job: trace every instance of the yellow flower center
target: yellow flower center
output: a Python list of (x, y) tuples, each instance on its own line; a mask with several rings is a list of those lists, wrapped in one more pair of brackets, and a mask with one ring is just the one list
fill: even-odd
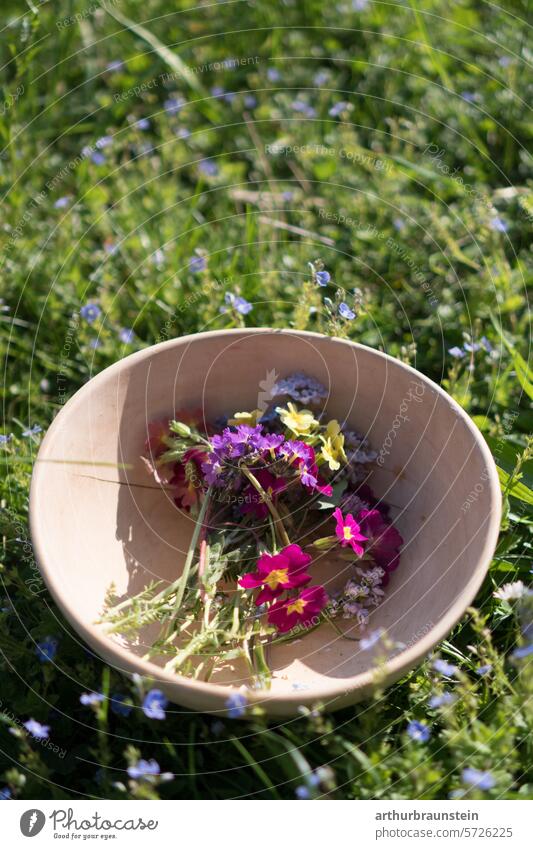
[(343, 528), (344, 539), (347, 541), (351, 540), (353, 535), (350, 527), (345, 525)]
[(295, 612), (301, 615), (307, 603), (304, 599), (300, 598), (288, 605), (287, 609), (287, 613), (290, 614)]
[(273, 570), (265, 577), (265, 582), (271, 590), (275, 590), (279, 584), (288, 583), (288, 569), (280, 569), (278, 570)]

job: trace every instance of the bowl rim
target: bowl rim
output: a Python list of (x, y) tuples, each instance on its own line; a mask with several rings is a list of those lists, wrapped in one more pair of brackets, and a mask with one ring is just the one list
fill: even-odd
[[(55, 602), (76, 631), (103, 657), (104, 661), (121, 672), (135, 671), (172, 692), (179, 702), (179, 694), (218, 696), (222, 707), (230, 692), (243, 689), (232, 685), (197, 681), (165, 670), (154, 663), (137, 656), (106, 635), (97, 626), (90, 627), (76, 615), (76, 609), (69, 605), (67, 595), (50, 564), (40, 532), (41, 519), (37, 508), (46, 472), (46, 460), (54, 433), (74, 408), (85, 400), (85, 396), (111, 375), (130, 365), (151, 358), (155, 353), (181, 345), (226, 336), (245, 336), (280, 334), (331, 342), (364, 351), (406, 371), (424, 383), (446, 401), (466, 426), (485, 461), (491, 508), (483, 544), (472, 575), (459, 596), (444, 615), (411, 646), (386, 660), (380, 687), (389, 685), (405, 671), (414, 667), (450, 632), (472, 602), (487, 572), (499, 535), (502, 504), (499, 479), (494, 459), (481, 433), (461, 406), (435, 382), (411, 366), (386, 353), (360, 343), (311, 331), (293, 330), (289, 328), (248, 327), (217, 330), (185, 335), (161, 342), (128, 355), (102, 370), (76, 391), (54, 418), (40, 445), (31, 479), (29, 503), (29, 527), (36, 561), (44, 581)], [(250, 702), (261, 703), (268, 709), (268, 703), (292, 707), (336, 699), (359, 690), (375, 686), (375, 667), (351, 677), (322, 680), (319, 685), (306, 691), (274, 695), (268, 690), (246, 690)]]

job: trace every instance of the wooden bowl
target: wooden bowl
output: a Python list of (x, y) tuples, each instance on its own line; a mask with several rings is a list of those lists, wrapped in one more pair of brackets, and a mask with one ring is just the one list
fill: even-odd
[(338, 636), (328, 624), (272, 651), (273, 682), (270, 690), (246, 692), (251, 702), (260, 703), (270, 716), (289, 716), (319, 701), (330, 710), (354, 703), (416, 665), (448, 634), (473, 599), (485, 575), (497, 541), (501, 506), (497, 470), (483, 438), (458, 404), (439, 387), (412, 368), (384, 354), (352, 342), (291, 330), (247, 329), (203, 333), (165, 342), (126, 357), (96, 376), (77, 392), (55, 419), (40, 448), (31, 486), (31, 532), (40, 569), (53, 597), (69, 621), (94, 650), (116, 668), (152, 678), (171, 700), (192, 710), (223, 712), (229, 694), (247, 683), (239, 666), (223, 668), (208, 683), (179, 676), (142, 657), (155, 632), (145, 631), (137, 642), (107, 635), (105, 626), (95, 624), (111, 581), (125, 599), (156, 578), (172, 582), (180, 572), (193, 523), (149, 477), (140, 458), (148, 423), (184, 408), (204, 408), (206, 418), (258, 407), (263, 382), (274, 369), (279, 378), (303, 370), (328, 386), (327, 412), (366, 435), (380, 456), (371, 484), (378, 495), (394, 506), (391, 514), (405, 541), (400, 567), (393, 575), (383, 602), (371, 615), (370, 629), (385, 628), (392, 642), (386, 651), (378, 645), (368, 651)]

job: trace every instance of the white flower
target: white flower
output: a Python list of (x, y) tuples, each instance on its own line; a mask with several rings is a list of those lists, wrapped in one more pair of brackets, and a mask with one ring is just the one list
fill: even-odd
[(521, 598), (530, 593), (530, 590), (526, 587), (522, 581), (517, 581), (515, 582), (506, 584), (494, 592), (494, 597), (507, 601), (516, 600)]

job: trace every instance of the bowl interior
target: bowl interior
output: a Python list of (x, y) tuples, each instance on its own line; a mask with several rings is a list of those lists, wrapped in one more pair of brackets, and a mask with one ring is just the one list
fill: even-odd
[[(400, 654), (419, 644), (426, 649), (442, 635), (442, 622), (452, 625), (472, 598), (483, 576), (499, 507), (483, 443), (459, 408), (431, 382), (402, 364), (370, 349), (312, 334), (262, 330), (203, 334), (159, 345), (125, 359), (95, 377), (65, 406), (48, 433), (39, 456), (40, 461), (32, 486), (32, 531), (43, 573), (61, 607), (81, 633), (101, 650), (105, 638), (107, 658), (133, 669), (153, 635), (148, 628), (137, 642), (105, 636), (103, 626), (95, 625), (111, 582), (124, 599), (155, 579), (171, 582), (180, 574), (193, 523), (151, 479), (140, 458), (148, 422), (185, 408), (203, 408), (206, 419), (261, 406), (262, 394), (272, 380), (301, 370), (323, 382), (330, 392), (324, 406), (330, 414), (367, 436), (382, 458), (370, 481), (375, 492), (392, 506), (391, 514), (405, 541), (400, 567), (393, 575), (383, 602), (371, 615), (370, 629), (384, 627), (396, 645), (389, 654)], [(282, 697), (299, 690), (331, 692), (332, 682), (339, 691), (374, 666), (377, 649), (363, 652), (356, 643), (340, 639), (330, 627), (326, 626), (270, 652), (270, 662), (276, 673), (270, 697)], [(238, 686), (246, 681), (246, 671), (237, 664), (218, 670), (212, 682)], [(341, 564), (325, 560), (316, 564), (316, 574), (331, 585), (340, 580)], [(128, 661), (113, 652), (116, 644), (126, 650)]]

